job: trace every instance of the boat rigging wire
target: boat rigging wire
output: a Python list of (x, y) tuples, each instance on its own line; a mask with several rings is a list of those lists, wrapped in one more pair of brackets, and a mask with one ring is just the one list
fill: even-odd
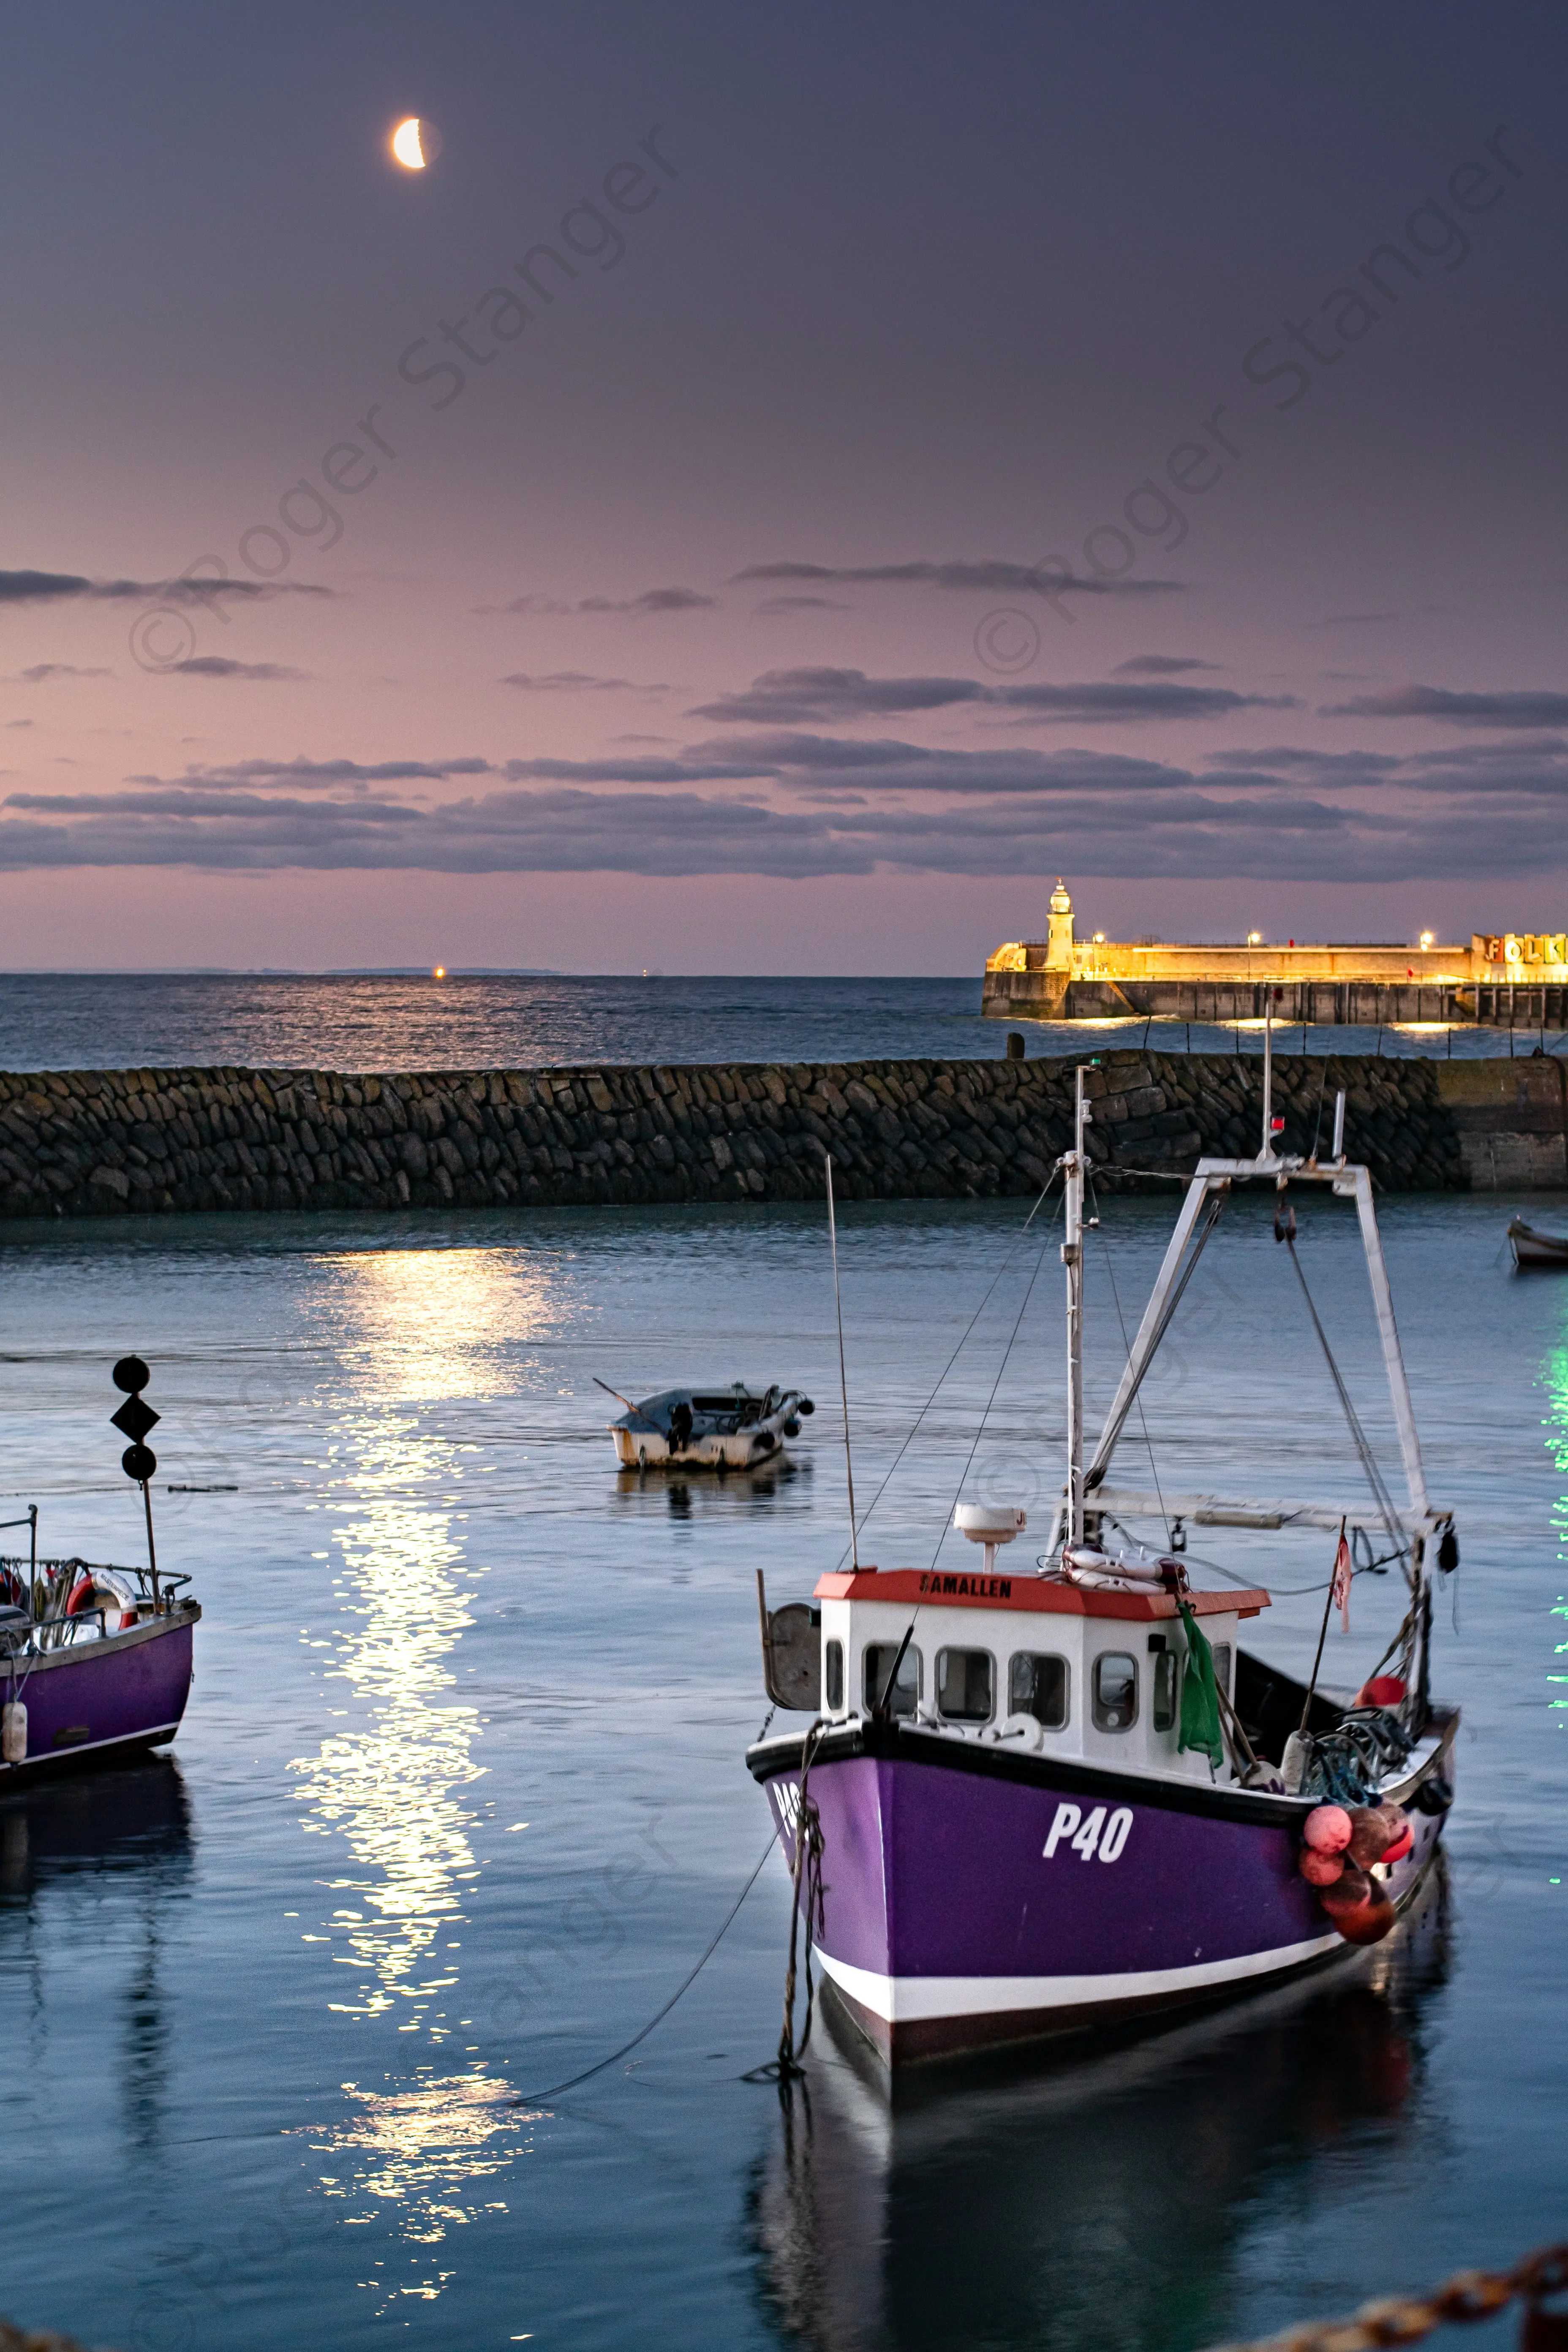
[(991, 1391), (975, 1433), (931, 1562), (933, 1570), (952, 1523), (952, 1515), (966, 1479), (1016, 1342), (1046, 1255), (1046, 1244), (1042, 1244)]
[[(860, 1522), (863, 1528), (882, 1498), (907, 1450), (914, 1439), (995, 1290), (1023, 1243), (1023, 1239), (1056, 1182), (1055, 1171), (1039, 1193), (980, 1302), (900, 1445)], [(835, 1571), (841, 1568), (848, 1548), (840, 1554)]]
[[(1172, 1289), (1143, 1355), (1142, 1366), (1121, 1410), (1121, 1419), (1110, 1433), (1110, 1444), (1113, 1447), (1128, 1411), (1138, 1395), (1144, 1377), (1168, 1330), (1197, 1265), (1223, 1211), (1226, 1195), (1218, 1191), (1211, 1198), (1204, 1222), (1195, 1234), (1185, 1262)], [(1086, 1496), (1100, 1486), (1109, 1467), (1110, 1456), (1104, 1434), (1083, 1483)]]
[(516, 2095), (508, 2104), (514, 2106), (528, 2106), (553, 2098), (594, 2078), (636, 2049), (674, 2009), (714, 1954), (773, 1853), (775, 1841), (771, 1832), (766, 1847), (713, 1938), (678, 1989), (640, 2032), (604, 2059), (571, 2077), (547, 2089)]
[[(1220, 1576), (1232, 1584), (1245, 1590), (1253, 1590), (1257, 1581), (1254, 1578), (1235, 1571), (1218, 1561), (1193, 1552), (1189, 1549), (1184, 1557), (1190, 1565)], [(1331, 1578), (1302, 1587), (1282, 1589), (1270, 1580), (1267, 1589), (1276, 1598), (1300, 1597), (1324, 1591), (1332, 1581)], [(1138, 1540), (1133, 1532), (1110, 1512), (1104, 1514), (1109, 1524), (1130, 1542), (1136, 1544)], [(1352, 1573), (1358, 1575), (1369, 1572), (1364, 1566), (1356, 1565)]]
[[(1100, 1223), (1099, 1201), (1091, 1175), (1089, 1179), (1089, 1196), (1094, 1212), (1093, 1222), (1109, 1280), (1122, 1339), (1125, 1360), (1131, 1368), (1131, 1351), (1114, 1275), (1113, 1255)], [(1142, 1402), (1141, 1384), (1135, 1397), (1145, 1448), (1148, 1454), (1162, 1521), (1164, 1525), (1167, 1545), (1173, 1540), (1172, 1524), (1164, 1507), (1154, 1451)]]
[[(931, 1558), (931, 1570), (934, 1570), (935, 1565), (945, 1539), (958, 1499), (962, 1493), (964, 1480), (967, 1476), (991, 1410), (993, 1406), (1026, 1313), (1033, 1289), (1046, 1255), (1046, 1245), (1042, 1244), (1027, 1286), (1005, 1349), (994, 1383), (990, 1396), (983, 1412), (954, 1494), (952, 1502), (944, 1519), (936, 1548)], [(890, 1707), (891, 1697), (898, 1675), (914, 1633), (920, 1611), (919, 1604), (917, 1604), (889, 1673), (888, 1678), (880, 1698), (873, 1711), (878, 1717), (886, 1717)], [(986, 1300), (991, 1296), (1017, 1247), (1016, 1242), (986, 1294)], [(1050, 1187), (1048, 1182), (1039, 1196), (1023, 1230), (1026, 1232), (1028, 1223), (1032, 1222), (1035, 1212), (1042, 1204)], [(964, 1336), (966, 1339), (986, 1301), (983, 1300), (981, 1308), (977, 1308), (975, 1316), (967, 1328)], [(942, 1376), (944, 1380), (958, 1352), (956, 1349)], [(959, 1344), (960, 1349), (964, 1343), (962, 1339)], [(933, 1389), (932, 1401), (937, 1392)], [(893, 1474), (889, 1468), (889, 1478)], [(886, 1478), (883, 1483), (884, 1489), (887, 1483)], [(900, 1447), (900, 1457), (904, 1449)], [(911, 1429), (910, 1437), (915, 1433)], [(899, 1457), (895, 1457), (895, 1466)]]
[(850, 1534), (850, 1549), (855, 1569), (858, 1570), (857, 1517), (855, 1502), (838, 1263), (831, 1155), (826, 1154), (824, 1160), (830, 1236), (840, 1373)]
[(1296, 1250), (1294, 1231), (1285, 1231), (1279, 1235), (1285, 1240), (1315, 1330), (1349, 1426), (1352, 1441), (1367, 1479), (1386, 1535), (1402, 1561), (1407, 1549), (1402, 1541), (1394, 1507), (1319, 1316)]

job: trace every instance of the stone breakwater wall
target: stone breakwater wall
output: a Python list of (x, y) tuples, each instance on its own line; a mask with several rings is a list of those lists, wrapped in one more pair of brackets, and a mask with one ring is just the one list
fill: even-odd
[[(1037, 1191), (1070, 1139), (1073, 1063), (1037, 1061), (621, 1066), (353, 1076), (316, 1070), (185, 1068), (0, 1075), (0, 1214), (7, 1215), (801, 1200), (821, 1196), (823, 1155), (832, 1152), (839, 1192), (852, 1198), (983, 1196)], [(1273, 1099), (1287, 1151), (1329, 1150), (1336, 1087), (1348, 1089), (1346, 1147), (1388, 1190), (1528, 1188), (1564, 1183), (1565, 1072), (1554, 1060), (1451, 1063), (1361, 1057), (1276, 1060)], [(1189, 1168), (1200, 1153), (1251, 1156), (1259, 1146), (1261, 1057), (1106, 1055), (1086, 1081), (1095, 1111), (1088, 1144), (1107, 1189), (1138, 1191)]]

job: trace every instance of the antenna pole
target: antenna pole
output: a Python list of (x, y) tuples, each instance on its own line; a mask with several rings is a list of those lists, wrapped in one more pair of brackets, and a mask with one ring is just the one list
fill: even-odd
[(1090, 1118), (1083, 1089), (1085, 1071), (1081, 1065), (1075, 1072), (1074, 1148), (1061, 1161), (1065, 1176), (1065, 1237), (1060, 1251), (1066, 1272), (1068, 1359), (1068, 1476), (1066, 1547), (1079, 1546), (1084, 1535), (1082, 1335), (1083, 1272), (1084, 1130)]
[(825, 1165), (840, 1370), (848, 1504), (851, 1529), (851, 1553), (853, 1569), (858, 1572), (858, 1533), (854, 1490), (838, 1265), (831, 1155), (826, 1155)]
[(159, 1613), (161, 1606), (158, 1574), (155, 1554), (149, 1481), (143, 1477), (140, 1482), (143, 1497), (146, 1520), (150, 1568), (154, 1613)]
[(1271, 1094), (1272, 1083), (1272, 1009), (1273, 994), (1271, 987), (1267, 992), (1265, 1029), (1261, 1159), (1270, 1158), (1273, 1149)]

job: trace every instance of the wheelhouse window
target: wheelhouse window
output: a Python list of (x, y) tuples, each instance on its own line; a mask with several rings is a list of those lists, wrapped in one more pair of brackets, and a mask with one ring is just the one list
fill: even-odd
[[(868, 1644), (864, 1653), (864, 1704), (868, 1714), (880, 1705), (900, 1646), (898, 1643)], [(889, 1698), (889, 1712), (895, 1717), (911, 1717), (916, 1713), (921, 1688), (921, 1663), (920, 1651), (911, 1643), (905, 1651)]]
[(1068, 1670), (1066, 1659), (1058, 1655), (1037, 1654), (1016, 1654), (1009, 1662), (1009, 1713), (1032, 1715), (1045, 1728), (1054, 1729), (1065, 1727), (1068, 1718)]
[(1213, 1644), (1213, 1655), (1215, 1677), (1218, 1691), (1227, 1699), (1232, 1696), (1232, 1645), (1227, 1643)]
[(1137, 1717), (1137, 1664), (1134, 1657), (1125, 1653), (1103, 1653), (1096, 1659), (1093, 1671), (1091, 1713), (1095, 1727), (1102, 1731), (1117, 1733), (1131, 1729)]
[(988, 1723), (994, 1711), (994, 1662), (989, 1652), (974, 1649), (943, 1648), (937, 1654), (937, 1705), (940, 1715), (948, 1721)]
[(842, 1642), (831, 1638), (825, 1645), (825, 1683), (826, 1706), (829, 1712), (841, 1712), (844, 1703), (844, 1653)]
[(1152, 1663), (1152, 1699), (1153, 1729), (1157, 1733), (1167, 1733), (1176, 1725), (1179, 1660), (1173, 1651), (1164, 1650), (1153, 1656)]

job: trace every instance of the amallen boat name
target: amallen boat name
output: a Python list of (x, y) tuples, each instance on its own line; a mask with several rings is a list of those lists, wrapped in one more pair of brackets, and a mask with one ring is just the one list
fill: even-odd
[(921, 1596), (939, 1593), (977, 1600), (1010, 1600), (1012, 1595), (1012, 1579), (994, 1577), (974, 1576), (960, 1573), (921, 1573), (919, 1588)]

